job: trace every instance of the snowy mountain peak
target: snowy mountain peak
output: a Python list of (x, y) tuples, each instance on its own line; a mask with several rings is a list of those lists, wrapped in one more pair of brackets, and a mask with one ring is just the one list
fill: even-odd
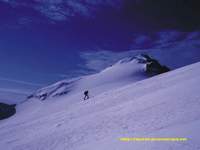
[(127, 57), (120, 60), (115, 64), (118, 64), (129, 63), (129, 62), (137, 60), (136, 59), (135, 55), (134, 57)]
[(155, 61), (155, 59), (150, 56), (146, 54), (141, 54), (134, 56), (130, 56), (122, 59), (117, 62), (116, 64), (130, 63), (131, 62), (143, 63), (145, 63), (143, 64), (148, 63), (152, 61)]
[(37, 98), (41, 100), (44, 100), (48, 98), (53, 97), (64, 95), (71, 93), (77, 92), (81, 92), (87, 89), (88, 89), (94, 93), (95, 93), (95, 91), (99, 93), (103, 92), (102, 90), (100, 91), (98, 90), (98, 86), (104, 86), (105, 90), (112, 89), (113, 84), (114, 85), (121, 86), (126, 84), (131, 81), (134, 82), (147, 78), (145, 74), (145, 65), (143, 64), (138, 63), (138, 62), (135, 56), (133, 57), (128, 57), (123, 59), (119, 61), (115, 64), (105, 69), (98, 73), (77, 78), (69, 80), (63, 80), (51, 85), (38, 90), (33, 94), (28, 97), (29, 98)]
[[(151, 58), (150, 56), (141, 54), (143, 55), (140, 55), (131, 57), (127, 57), (119, 61), (113, 65), (105, 69), (98, 73), (81, 77), (82, 78), (77, 78), (69, 80), (63, 80), (56, 83), (47, 87), (41, 89), (37, 91), (32, 95), (27, 98), (37, 98), (41, 100), (44, 100), (48, 98), (65, 95), (76, 93), (77, 93), (81, 94), (83, 91), (88, 90), (94, 94), (99, 94), (108, 90), (110, 90), (114, 88), (123, 86), (131, 82), (136, 82), (145, 79), (149, 77), (147, 71), (152, 72), (158, 71), (152, 75), (159, 74), (159, 70), (161, 66), (158, 62), (157, 60)], [(148, 65), (149, 62), (154, 62), (154, 65)]]

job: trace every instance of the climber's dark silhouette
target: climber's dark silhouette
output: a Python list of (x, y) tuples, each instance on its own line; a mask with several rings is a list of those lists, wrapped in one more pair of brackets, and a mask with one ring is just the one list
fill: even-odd
[(89, 93), (87, 89), (85, 92), (84, 90), (84, 100), (89, 99), (89, 97), (88, 93)]

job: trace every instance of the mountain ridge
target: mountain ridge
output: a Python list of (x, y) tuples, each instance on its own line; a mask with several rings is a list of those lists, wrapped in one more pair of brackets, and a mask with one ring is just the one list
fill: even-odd
[[(43, 88), (37, 91), (33, 94), (28, 97), (28, 99), (31, 98), (37, 98), (41, 100), (45, 100), (49, 97), (53, 97), (60, 96), (67, 94), (74, 90), (73, 87), (77, 92), (77, 89), (81, 89), (82, 91), (95, 88), (95, 86), (103, 86), (103, 84), (111, 84), (114, 82), (118, 82), (117, 80), (124, 82), (121, 80), (127, 80), (126, 77), (129, 80), (132, 80), (132, 82), (136, 82), (140, 80), (148, 78), (150, 74), (151, 76), (159, 74), (160, 72), (155, 72), (155, 70), (160, 70), (161, 66), (158, 61), (154, 59), (147, 55), (142, 54), (140, 55), (133, 56), (129, 57), (126, 57), (118, 61), (117, 62), (98, 73), (81, 77), (72, 79), (59, 81), (49, 86)], [(150, 66), (151, 64), (155, 64), (154, 67)], [(167, 71), (161, 72), (162, 74), (163, 73), (169, 71), (168, 69)], [(99, 84), (98, 81), (96, 83), (96, 79), (97, 80), (99, 80)], [(90, 82), (93, 84), (89, 85), (89, 83)], [(86, 80), (87, 82), (83, 81)]]

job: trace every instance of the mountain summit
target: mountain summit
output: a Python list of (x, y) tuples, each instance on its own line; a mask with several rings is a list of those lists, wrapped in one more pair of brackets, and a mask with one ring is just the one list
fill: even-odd
[[(95, 95), (96, 95), (106, 91), (114, 88), (123, 86), (131, 82), (132, 83), (145, 79), (149, 77), (149, 75), (154, 75), (162, 73), (164, 72), (159, 71), (163, 68), (162, 67), (157, 60), (154, 59), (147, 55), (140, 55), (132, 57), (127, 57), (121, 60), (98, 73), (68, 80), (63, 80), (58, 82), (54, 84), (41, 89), (37, 91), (32, 95), (31, 95), (27, 98), (37, 98), (41, 100), (45, 100), (49, 98), (60, 96), (68, 94), (72, 94), (78, 92), (82, 92), (85, 90), (90, 90), (94, 96)], [(100, 88), (103, 87), (105, 88)]]

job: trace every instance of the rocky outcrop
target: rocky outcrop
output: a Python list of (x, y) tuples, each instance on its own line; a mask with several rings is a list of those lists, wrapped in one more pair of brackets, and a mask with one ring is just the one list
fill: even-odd
[(146, 73), (150, 75), (155, 75), (163, 73), (170, 71), (170, 70), (167, 66), (163, 65), (160, 64), (158, 60), (154, 59), (149, 56), (145, 54), (143, 54), (138, 57), (137, 58), (139, 63), (145, 63), (146, 65)]
[(153, 61), (149, 63), (147, 63), (146, 67), (146, 71), (149, 75), (150, 74), (154, 75), (155, 73), (155, 75), (158, 74), (164, 73), (170, 71), (170, 69), (166, 66), (162, 65), (157, 61)]
[(8, 118), (12, 116), (16, 113), (16, 108), (15, 110), (16, 104), (11, 105), (3, 103), (0, 103), (0, 120)]

